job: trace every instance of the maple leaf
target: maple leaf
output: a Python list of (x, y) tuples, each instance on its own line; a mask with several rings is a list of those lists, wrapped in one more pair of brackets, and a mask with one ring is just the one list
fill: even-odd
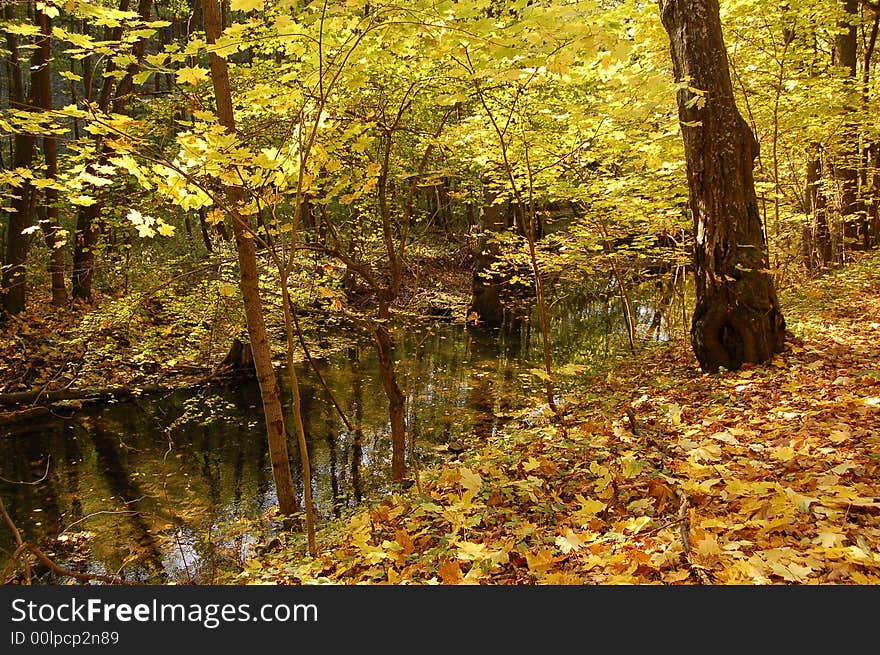
[(168, 224), (163, 221), (159, 220), (157, 223), (157, 230), (160, 235), (167, 237), (173, 237), (175, 230), (175, 226)]
[(452, 585), (459, 584), (462, 580), (463, 577), (461, 569), (457, 561), (453, 559), (446, 559), (440, 565), (437, 571), (443, 584)]
[(398, 529), (395, 534), (395, 540), (400, 545), (402, 554), (405, 555), (409, 555), (415, 551), (415, 546), (413, 541), (408, 532), (403, 529)]
[(193, 66), (195, 67), (182, 68), (178, 70), (176, 77), (177, 83), (182, 84), (196, 85), (209, 79), (208, 70), (199, 66)]
[(484, 544), (460, 540), (455, 543), (459, 550), (456, 556), (460, 559), (469, 560), (476, 560), (485, 558), (487, 553), (487, 548)]
[(460, 474), (460, 482), (463, 488), (472, 495), (474, 495), (479, 492), (483, 484), (482, 477), (477, 473), (466, 467), (462, 467), (459, 472)]
[(525, 555), (528, 567), (531, 571), (542, 574), (547, 572), (557, 561), (549, 548), (543, 548), (534, 553), (528, 551)]

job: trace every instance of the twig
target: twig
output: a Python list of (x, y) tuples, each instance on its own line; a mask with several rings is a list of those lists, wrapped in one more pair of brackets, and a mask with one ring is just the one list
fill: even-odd
[[(109, 510), (100, 510), (84, 516), (65, 527), (59, 534), (63, 534), (67, 532), (72, 528), (77, 525), (95, 516), (109, 514), (111, 515), (120, 514), (132, 515), (140, 513), (138, 511), (130, 510), (117, 510), (113, 511)], [(137, 500), (128, 502), (137, 502)]]
[(29, 481), (31, 482), (24, 481), (10, 480), (0, 475), (0, 481), (2, 481), (10, 484), (25, 485), (31, 486), (39, 484), (43, 482), (47, 478), (51, 459), (51, 455), (47, 455), (46, 469), (41, 477), (35, 481)]
[(697, 577), (701, 584), (710, 585), (713, 583), (703, 568), (693, 563), (691, 559), (692, 546), (690, 542), (690, 523), (688, 514), (689, 502), (687, 495), (681, 490), (676, 487), (675, 492), (677, 497), (681, 500), (678, 515), (679, 530), (682, 541), (684, 556), (689, 565), (692, 572)]
[[(44, 565), (51, 571), (57, 575), (70, 577), (83, 582), (92, 581), (98, 581), (110, 584), (128, 584), (119, 577), (100, 574), (81, 573), (68, 569), (57, 564), (36, 546), (23, 540), (19, 531), (8, 513), (1, 498), (0, 501), (0, 511), (6, 523), (12, 532), (18, 547), (13, 555), (12, 559), (17, 560), (25, 551), (29, 551)], [(31, 577), (31, 568), (30, 563), (26, 557), (22, 559), (25, 570), (26, 582), (30, 585)]]
[[(702, 567), (694, 563), (691, 558), (693, 548), (690, 541), (689, 500), (685, 492), (676, 486), (674, 492), (680, 503), (677, 519), (670, 524), (678, 523), (683, 549), (683, 555), (695, 577), (704, 585), (709, 585), (713, 584), (710, 578)], [(640, 430), (636, 420), (634, 411), (631, 406), (627, 406), (624, 411), (629, 421), (633, 436), (644, 436), (647, 443), (656, 449), (664, 463), (671, 457), (660, 443), (650, 435), (646, 435)]]
[[(0, 512), (11, 531), (18, 547), (13, 555), (12, 560), (17, 560), (20, 553), (25, 545), (22, 539), (20, 532), (8, 513), (3, 502), (2, 498), (0, 498)], [(24, 563), (26, 582), (30, 585), (31, 573), (30, 562), (25, 558)]]

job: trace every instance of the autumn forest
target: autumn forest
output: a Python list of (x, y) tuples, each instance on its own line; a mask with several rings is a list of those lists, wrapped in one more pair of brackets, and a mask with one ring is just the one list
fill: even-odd
[(4, 585), (120, 584), (867, 585), (880, 583), (880, 92), (877, 47), (880, 7), (876, 0), (385, 0), (1, 0), (0, 99), (0, 563)]

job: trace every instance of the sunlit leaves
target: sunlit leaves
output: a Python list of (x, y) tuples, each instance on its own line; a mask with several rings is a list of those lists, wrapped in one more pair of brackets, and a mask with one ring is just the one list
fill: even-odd
[(208, 70), (199, 66), (192, 67), (182, 68), (177, 71), (176, 80), (179, 84), (197, 85), (208, 80), (209, 79)]
[(239, 11), (248, 12), (256, 10), (262, 10), (265, 4), (265, 0), (230, 0), (230, 8), (234, 11)]
[(139, 237), (146, 238), (153, 238), (157, 233), (162, 236), (169, 237), (173, 236), (175, 230), (174, 226), (167, 223), (161, 218), (154, 218), (150, 216), (145, 216), (135, 209), (131, 209), (128, 214), (127, 218), (137, 230)]

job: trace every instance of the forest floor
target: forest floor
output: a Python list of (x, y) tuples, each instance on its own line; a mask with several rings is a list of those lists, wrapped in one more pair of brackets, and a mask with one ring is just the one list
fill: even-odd
[(318, 557), (304, 558), (301, 538), (290, 539), (279, 550), (251, 559), (231, 583), (501, 584), (880, 584), (880, 258), (874, 257), (830, 273), (784, 294), (781, 302), (791, 334), (784, 352), (766, 365), (712, 375), (701, 374), (687, 343), (679, 341), (651, 347), (586, 380), (565, 402), (565, 420), (561, 425), (533, 412), (510, 423), (498, 436), (471, 444), (461, 458), (438, 469), (421, 471), (417, 485), (359, 510), (345, 520), (320, 527)]

